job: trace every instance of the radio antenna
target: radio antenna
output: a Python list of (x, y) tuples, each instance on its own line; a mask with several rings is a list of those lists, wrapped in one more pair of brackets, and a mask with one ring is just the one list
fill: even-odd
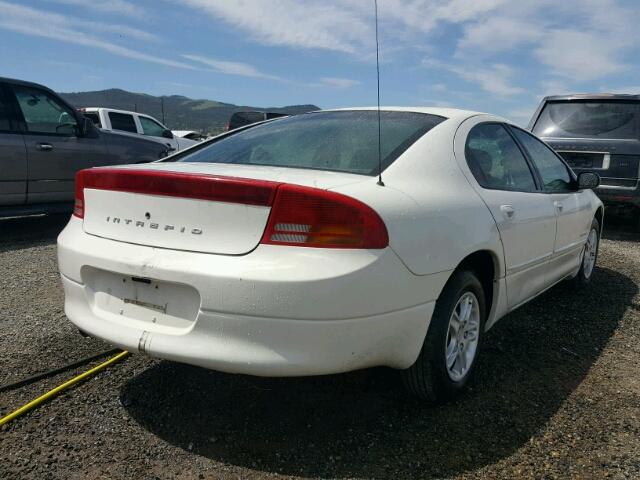
[(379, 56), (378, 24), (378, 13), (377, 0), (374, 0), (375, 16), (375, 27), (376, 49), (376, 60), (377, 82), (377, 108), (378, 130), (378, 179), (377, 185), (384, 186), (382, 179), (382, 169), (381, 146), (381, 123), (380, 100), (380, 79)]

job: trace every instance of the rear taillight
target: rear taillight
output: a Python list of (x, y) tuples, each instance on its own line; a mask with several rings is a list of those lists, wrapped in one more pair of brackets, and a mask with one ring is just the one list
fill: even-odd
[(283, 184), (278, 187), (266, 229), (261, 243), (268, 244), (326, 248), (347, 248), (380, 249), (388, 246), (388, 234), (385, 224), (376, 212), (368, 206), (354, 198), (333, 192), (295, 185)]
[(82, 170), (76, 173), (75, 180), (75, 195), (73, 215), (79, 218), (84, 218), (84, 174), (85, 170)]

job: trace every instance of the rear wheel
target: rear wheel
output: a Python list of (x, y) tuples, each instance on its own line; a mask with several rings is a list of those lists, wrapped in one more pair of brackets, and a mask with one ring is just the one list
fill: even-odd
[(437, 302), (422, 349), (415, 363), (409, 368), (402, 372), (403, 382), (408, 391), (419, 398), (435, 402), (445, 402), (452, 399), (463, 390), (474, 373), (476, 362), (481, 345), (482, 335), (486, 314), (484, 291), (480, 282), (472, 271), (457, 271), (448, 282)]
[(583, 253), (579, 272), (573, 280), (574, 285), (578, 287), (588, 284), (591, 280), (595, 267), (597, 259), (600, 235), (600, 226), (598, 220), (594, 218), (592, 221), (591, 227), (588, 234)]

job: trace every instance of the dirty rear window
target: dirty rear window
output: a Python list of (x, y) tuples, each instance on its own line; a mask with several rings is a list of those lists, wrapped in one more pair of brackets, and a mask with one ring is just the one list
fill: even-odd
[[(370, 175), (378, 175), (378, 111), (337, 111), (333, 112), (316, 112), (279, 119), (244, 130), (214, 142), (192, 153), (175, 159), (180, 162), (195, 162), (255, 165), (316, 169)], [(445, 119), (435, 115), (410, 112), (382, 111), (381, 116), (381, 136), (382, 170), (386, 168), (419, 138)]]
[(613, 100), (609, 101), (596, 100), (574, 101), (549, 101), (544, 107), (533, 129), (533, 133), (541, 137), (578, 138), (586, 138), (590, 137), (614, 139), (638, 139), (638, 118), (639, 102)]

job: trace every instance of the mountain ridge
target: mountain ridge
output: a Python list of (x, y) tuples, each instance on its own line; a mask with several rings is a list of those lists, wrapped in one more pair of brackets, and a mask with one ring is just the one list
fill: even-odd
[(156, 96), (145, 93), (133, 92), (118, 88), (112, 88), (103, 90), (93, 91), (59, 93), (63, 98), (76, 108), (89, 107), (101, 107), (135, 111), (153, 116), (164, 123), (169, 128), (175, 130), (195, 130), (207, 134), (214, 134), (220, 132), (233, 113), (246, 110), (265, 111), (293, 114), (303, 113), (320, 109), (315, 105), (311, 104), (299, 105), (291, 105), (280, 107), (259, 107), (244, 105), (237, 105), (209, 99), (194, 99), (181, 95), (170, 95)]

